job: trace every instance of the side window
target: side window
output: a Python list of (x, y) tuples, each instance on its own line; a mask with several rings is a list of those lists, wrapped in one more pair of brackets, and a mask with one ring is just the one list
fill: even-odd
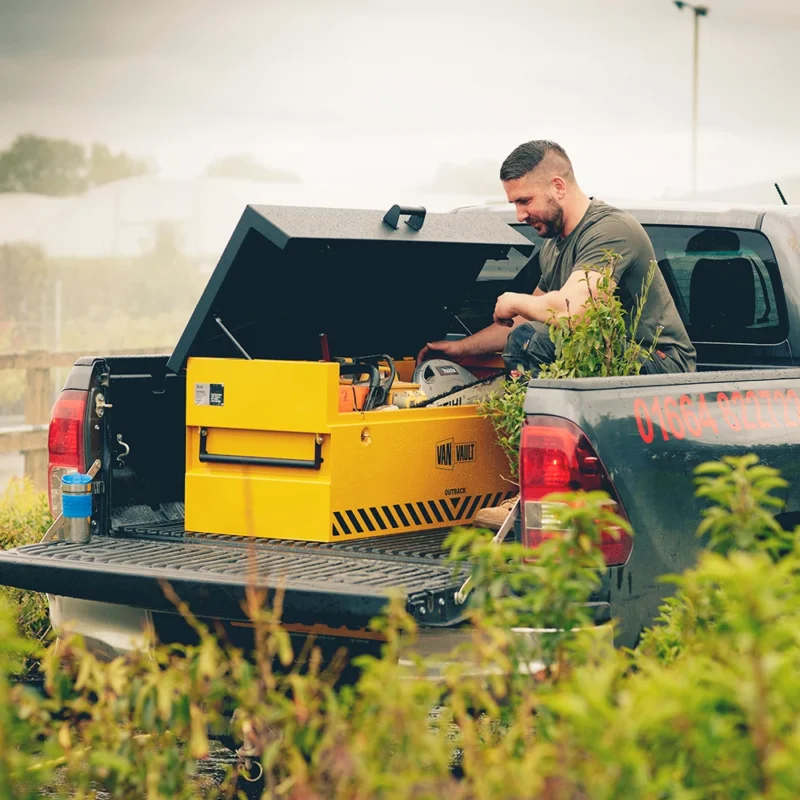
[(772, 248), (764, 235), (757, 231), (722, 228), (653, 225), (645, 226), (653, 244), (660, 267), (691, 339), (696, 342), (769, 344), (784, 341), (787, 330), (785, 305), (779, 273)]

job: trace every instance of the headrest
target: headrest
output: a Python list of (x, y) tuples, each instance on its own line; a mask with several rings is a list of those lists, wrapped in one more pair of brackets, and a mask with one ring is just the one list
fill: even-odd
[(709, 329), (720, 330), (740, 330), (751, 326), (755, 321), (756, 292), (753, 266), (745, 257), (734, 257), (729, 259), (699, 258), (692, 272), (690, 287), (690, 315), (693, 338), (702, 338), (702, 332)]
[(738, 236), (734, 231), (724, 228), (707, 228), (692, 236), (688, 242), (686, 248), (686, 253), (698, 253), (718, 251), (729, 252), (737, 252), (741, 250), (740, 240)]

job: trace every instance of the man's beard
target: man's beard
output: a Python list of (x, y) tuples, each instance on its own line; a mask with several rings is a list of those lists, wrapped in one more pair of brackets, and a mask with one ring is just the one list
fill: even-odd
[(557, 204), (555, 200), (549, 199), (549, 206), (550, 212), (547, 218), (542, 217), (535, 220), (536, 223), (544, 226), (546, 230), (542, 233), (537, 230), (540, 236), (545, 239), (556, 238), (560, 236), (564, 227), (564, 215), (563, 208)]

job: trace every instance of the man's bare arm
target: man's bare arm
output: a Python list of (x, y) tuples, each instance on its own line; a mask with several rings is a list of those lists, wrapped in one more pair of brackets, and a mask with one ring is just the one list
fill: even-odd
[(498, 300), (494, 314), (495, 322), (521, 317), (528, 321), (550, 322), (553, 312), (557, 316), (580, 315), (589, 296), (590, 289), (595, 295), (601, 274), (595, 271), (589, 271), (587, 276), (583, 270), (574, 270), (561, 290), (544, 293), (532, 296), (514, 293), (504, 293)]

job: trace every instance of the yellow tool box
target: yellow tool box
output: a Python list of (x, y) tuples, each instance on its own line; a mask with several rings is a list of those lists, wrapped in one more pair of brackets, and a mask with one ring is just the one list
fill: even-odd
[[(533, 251), (529, 241), (498, 220), (395, 208), (389, 212), (275, 207), (247, 207), (167, 366), (186, 375), (186, 530), (201, 532), (326, 542), (435, 529), (468, 523), (479, 509), (498, 503), (516, 491), (506, 478), (508, 466), (489, 421), (478, 416), (476, 405), (423, 406), (397, 409), (385, 367), (376, 373), (375, 408), (359, 411), (340, 411), (341, 364), (327, 357), (357, 359), (364, 353), (388, 354), (397, 391), (407, 391), (413, 382), (414, 355), (426, 343), (456, 329), (453, 317), (487, 259), (503, 259), (512, 246), (527, 254)], [(320, 351), (320, 335), (325, 334), (326, 346)], [(406, 211), (410, 224), (399, 224)]]

